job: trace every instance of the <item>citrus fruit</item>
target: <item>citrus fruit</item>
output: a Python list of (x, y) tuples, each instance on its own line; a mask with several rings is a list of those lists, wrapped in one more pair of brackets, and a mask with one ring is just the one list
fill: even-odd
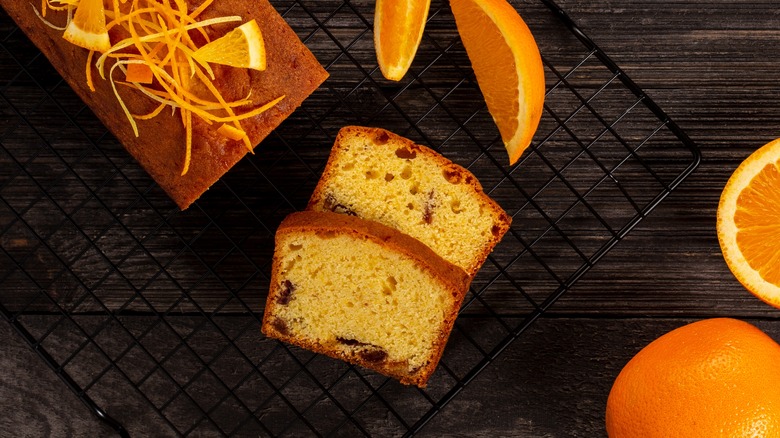
[(753, 325), (730, 318), (718, 318), (699, 321), (676, 329), (660, 337), (645, 347), (629, 361), (617, 377), (607, 400), (606, 427), (610, 438), (635, 437), (780, 437), (780, 345)]
[(261, 30), (254, 19), (234, 29), (225, 35), (201, 47), (193, 53), (193, 57), (199, 61), (227, 65), (242, 68), (249, 68), (262, 71), (266, 69), (266, 54)]
[(430, 0), (377, 0), (375, 5), (374, 28), (374, 37), (375, 49), (380, 70), (385, 78), (396, 81), (400, 81), (410, 67), (421, 41), (430, 5)]
[(146, 64), (140, 63), (133, 63), (126, 66), (126, 78), (125, 78), (127, 82), (136, 82), (146, 84), (152, 84), (154, 76), (152, 69)]
[(771, 142), (756, 151), (740, 164), (727, 183), (722, 193), (717, 212), (717, 233), (724, 259), (736, 278), (752, 293), (770, 305), (780, 308), (780, 139)]
[(63, 38), (71, 43), (91, 50), (103, 52), (107, 51), (111, 46), (108, 33), (106, 26), (105, 13), (103, 0), (81, 0), (78, 5), (72, 19), (66, 27)]
[(543, 110), (545, 91), (544, 69), (538, 47), (529, 28), (514, 8), (504, 0), (449, 0), (461, 39), (471, 62), (479, 87), (484, 97), (489, 111), (497, 126), (509, 156), (510, 165), (515, 163), (530, 143), (539, 123)]

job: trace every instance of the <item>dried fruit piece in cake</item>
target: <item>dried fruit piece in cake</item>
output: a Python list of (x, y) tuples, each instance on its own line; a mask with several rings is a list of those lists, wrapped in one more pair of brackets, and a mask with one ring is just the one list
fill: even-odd
[(508, 230), (511, 222), (510, 218), (497, 203), (484, 193), (480, 184), (473, 174), (432, 150), (383, 129), (349, 126), (340, 131), (323, 174), (310, 200), (308, 209), (320, 211), (334, 211), (380, 222), (420, 240), (443, 258), (465, 270), (471, 276), (475, 275), (490, 252)]
[(339, 359), (363, 366), (400, 380), (404, 383), (423, 387), (437, 365), (468, 286), (469, 278), (461, 269), (443, 260), (417, 240), (378, 223), (351, 216), (327, 212), (306, 211), (290, 214), (277, 230), (270, 290), (265, 309), (262, 330), (267, 335)]

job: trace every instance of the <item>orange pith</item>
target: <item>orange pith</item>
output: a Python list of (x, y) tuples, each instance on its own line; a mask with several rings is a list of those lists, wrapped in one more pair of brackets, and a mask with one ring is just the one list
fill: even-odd
[(430, 0), (376, 0), (374, 23), (374, 40), (378, 63), (383, 76), (388, 79), (396, 81), (401, 80), (411, 65), (421, 41), (430, 5)]
[(530, 144), (538, 126), (543, 110), (545, 90), (544, 70), (538, 47), (530, 30), (514, 8), (504, 0), (451, 0), (450, 3), (462, 41), (472, 65), (480, 89), (485, 99), (488, 109), (498, 128), (509, 156), (510, 165), (515, 163)]
[(738, 209), (734, 219), (739, 231), (737, 235), (737, 242), (743, 254), (752, 268), (758, 271), (762, 278), (774, 284), (780, 284), (780, 191), (780, 173), (777, 162), (765, 166), (753, 179), (750, 186), (741, 192), (737, 201)]
[(720, 318), (699, 321), (679, 328), (660, 337), (648, 345), (632, 358), (617, 377), (607, 400), (606, 425), (609, 438), (638, 437), (775, 437), (780, 436), (780, 353), (780, 345), (751, 324), (728, 318)]
[(718, 208), (717, 233), (725, 261), (737, 279), (751, 292), (764, 301), (776, 307), (780, 307), (780, 139), (769, 143), (752, 154), (735, 171), (724, 188)]
[(152, 83), (154, 75), (150, 67), (145, 64), (128, 64), (127, 68), (125, 80), (128, 82), (136, 82), (144, 84), (148, 84)]

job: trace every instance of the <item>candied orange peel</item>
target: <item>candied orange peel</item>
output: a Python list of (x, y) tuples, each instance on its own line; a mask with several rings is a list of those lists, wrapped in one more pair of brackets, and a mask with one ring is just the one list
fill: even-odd
[[(137, 137), (139, 133), (138, 120), (150, 120), (167, 108), (174, 112), (178, 109), (185, 132), (185, 153), (181, 175), (185, 175), (190, 168), (192, 153), (193, 115), (210, 125), (220, 123), (217, 133), (230, 140), (242, 142), (249, 152), (253, 152), (253, 146), (246, 132), (241, 125), (241, 121), (263, 113), (284, 99), (284, 95), (258, 106), (248, 95), (241, 99), (229, 101), (225, 99), (215, 84), (215, 74), (210, 64), (221, 64), (240, 68), (265, 69), (266, 63), (264, 42), (258, 24), (253, 20), (242, 24), (241, 16), (225, 16), (200, 20), (199, 16), (214, 0), (206, 0), (190, 12), (184, 0), (111, 0), (110, 6), (103, 7), (102, 0), (58, 0), (42, 0), (40, 12), (35, 11), (43, 22), (54, 29), (70, 31), (69, 41), (90, 50), (86, 67), (86, 81), (89, 88), (94, 92), (93, 64), (101, 79), (109, 80), (117, 100)], [(136, 90), (157, 104), (155, 109), (145, 114), (133, 114), (125, 103), (119, 91), (118, 85)], [(210, 26), (225, 23), (236, 23), (237, 27), (223, 37), (212, 41), (206, 29)], [(47, 10), (66, 12), (67, 17), (66, 27), (59, 27), (46, 20)], [(104, 33), (111, 32), (112, 40), (108, 46), (93, 43), (99, 39), (105, 41)], [(215, 49), (228, 46), (238, 49), (223, 53), (215, 57)], [(197, 45), (190, 33), (195, 32), (204, 43)], [(89, 12), (79, 11), (79, 7), (90, 8)], [(103, 15), (94, 12), (99, 9)]]

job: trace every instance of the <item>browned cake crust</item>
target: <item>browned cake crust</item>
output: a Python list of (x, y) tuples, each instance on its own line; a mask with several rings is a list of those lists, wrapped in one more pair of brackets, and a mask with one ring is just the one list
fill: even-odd
[[(219, 124), (209, 125), (193, 116), (192, 160), (188, 174), (181, 176), (185, 153), (185, 131), (179, 115), (166, 111), (150, 120), (138, 121), (139, 137), (135, 137), (132, 129), (114, 95), (109, 81), (101, 79), (93, 67), (95, 92), (90, 91), (86, 83), (85, 68), (88, 51), (72, 44), (62, 38), (62, 32), (48, 27), (34, 13), (33, 6), (40, 8), (40, 3), (23, 0), (0, 0), (0, 4), (93, 112), (176, 203), (181, 209), (185, 209), (246, 154), (247, 150), (242, 142), (230, 140), (216, 133)], [(240, 112), (246, 112), (283, 95), (287, 97), (267, 112), (241, 122), (252, 144), (256, 145), (283, 121), (327, 78), (328, 74), (267, 0), (217, 0), (199, 18), (206, 19), (219, 16), (240, 15), (245, 22), (256, 18), (263, 34), (267, 55), (267, 69), (263, 72), (214, 65), (215, 84), (227, 101), (245, 98), (250, 91), (253, 104), (242, 108)], [(157, 104), (134, 90), (123, 90), (122, 95), (130, 110), (139, 115), (153, 110)], [(207, 29), (212, 40), (232, 30), (234, 23)], [(197, 0), (187, 0), (191, 11), (201, 3)], [(56, 21), (51, 13), (46, 18)]]
[(447, 314), (431, 351), (431, 359), (425, 366), (410, 373), (403, 365), (389, 362), (373, 362), (359, 355), (346, 355), (341, 351), (322, 345), (297, 338), (286, 331), (285, 323), (279, 323), (275, 316), (275, 309), (278, 304), (283, 280), (279, 275), (282, 270), (279, 258), (274, 257), (272, 268), (271, 285), (263, 319), (262, 332), (268, 336), (338, 359), (362, 366), (397, 379), (402, 383), (424, 387), (439, 362), (461, 304), (469, 287), (471, 279), (462, 269), (444, 260), (423, 244), (411, 237), (379, 223), (350, 216), (327, 212), (302, 211), (290, 214), (280, 225), (276, 234), (277, 243), (283, 240), (287, 233), (336, 233), (350, 235), (357, 239), (367, 239), (414, 260), (421, 267), (437, 278), (454, 295), (454, 304)]
[[(339, 209), (340, 205), (328, 206), (327, 191), (330, 179), (339, 171), (338, 167), (348, 143), (353, 142), (355, 138), (361, 138), (368, 142), (380, 145), (386, 144), (404, 148), (410, 156), (422, 155), (436, 164), (451, 182), (468, 186), (488, 215), (493, 216), (493, 223), (490, 237), (486, 240), (478, 253), (473, 254), (472, 263), (468, 266), (460, 266), (474, 277), (488, 256), (510, 228), (511, 218), (502, 207), (485, 193), (479, 181), (470, 171), (455, 163), (433, 150), (425, 146), (417, 144), (406, 138), (381, 128), (354, 126), (344, 126), (339, 132), (332, 148), (328, 161), (308, 203), (307, 210), (330, 210), (343, 213)], [(359, 204), (359, 200), (345, 200), (345, 202), (355, 202)]]

